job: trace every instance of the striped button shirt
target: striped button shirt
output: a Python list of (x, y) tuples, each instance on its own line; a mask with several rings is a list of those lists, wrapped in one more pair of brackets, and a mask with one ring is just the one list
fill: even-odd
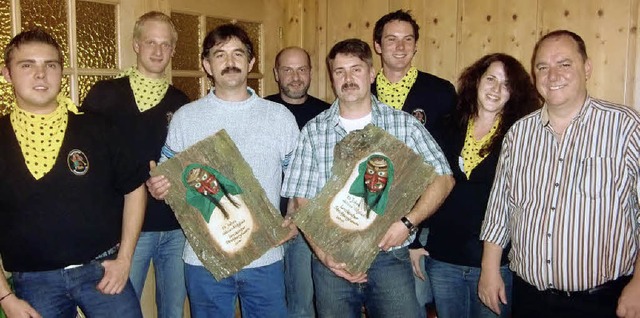
[(540, 290), (551, 288), (569, 291), (585, 290), (625, 275), (632, 274), (640, 240), (640, 211), (637, 194), (639, 169), (640, 117), (632, 109), (588, 97), (581, 110), (567, 128), (561, 141), (557, 141), (549, 124), (546, 106), (518, 121), (505, 136), (495, 179), (482, 228), (481, 239), (505, 247), (510, 239), (513, 245), (510, 254), (511, 268), (522, 278)]
[[(289, 168), (286, 170), (281, 195), (287, 197), (312, 198), (317, 195), (331, 176), (334, 159), (334, 146), (348, 134), (339, 122), (339, 113), (338, 100), (336, 100), (330, 108), (324, 111), (306, 124), (301, 131), (297, 146), (292, 156)], [(425, 162), (433, 166), (439, 175), (452, 173), (440, 148), (421, 123), (408, 113), (394, 109), (378, 100), (372, 94), (372, 124), (383, 129), (400, 140), (417, 153), (422, 156)]]

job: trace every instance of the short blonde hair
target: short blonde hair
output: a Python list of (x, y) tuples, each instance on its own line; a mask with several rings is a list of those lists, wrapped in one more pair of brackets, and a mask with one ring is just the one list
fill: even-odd
[(133, 34), (133, 39), (136, 40), (140, 38), (144, 24), (148, 21), (155, 21), (167, 23), (171, 29), (172, 39), (174, 44), (178, 41), (178, 36), (176, 28), (173, 22), (169, 16), (161, 12), (157, 11), (150, 11), (139, 17), (135, 24)]

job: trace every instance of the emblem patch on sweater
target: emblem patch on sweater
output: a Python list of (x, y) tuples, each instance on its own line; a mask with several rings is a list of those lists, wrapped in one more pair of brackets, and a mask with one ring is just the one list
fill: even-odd
[(426, 121), (426, 115), (424, 110), (420, 108), (415, 108), (411, 113), (418, 121), (424, 125)]
[(76, 149), (72, 149), (69, 153), (67, 157), (67, 161), (69, 169), (74, 175), (81, 176), (85, 175), (89, 169), (89, 163), (88, 159), (86, 155), (83, 151)]

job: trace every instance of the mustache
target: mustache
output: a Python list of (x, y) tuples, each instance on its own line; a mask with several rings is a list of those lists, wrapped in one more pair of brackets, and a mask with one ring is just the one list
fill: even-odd
[(303, 86), (305, 83), (301, 81), (294, 81), (290, 82), (287, 86), (298, 85)]
[(227, 67), (221, 71), (221, 75), (224, 75), (228, 73), (241, 73), (241, 69), (237, 68), (239, 67), (232, 66), (228, 66), (230, 67)]
[(341, 91), (343, 91), (354, 88), (355, 89), (359, 89), (360, 87), (355, 83), (346, 83), (341, 86)]

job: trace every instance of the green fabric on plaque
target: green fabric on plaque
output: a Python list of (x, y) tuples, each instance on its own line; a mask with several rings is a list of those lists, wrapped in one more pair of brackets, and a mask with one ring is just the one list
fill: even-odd
[[(195, 163), (187, 166), (182, 173), (182, 180), (183, 184), (186, 188), (186, 202), (198, 209), (206, 221), (209, 222), (211, 216), (216, 206), (224, 196), (237, 195), (243, 192), (239, 185), (227, 178), (214, 168)], [(217, 179), (220, 190), (217, 193), (205, 194), (199, 192), (192, 186), (188, 184), (187, 179), (189, 172), (196, 168), (202, 169), (213, 175)]]
[[(367, 218), (369, 215), (369, 211), (372, 210), (377, 214), (381, 216), (384, 214), (388, 200), (388, 194), (393, 180), (394, 172), (394, 168), (390, 159), (384, 156), (377, 154), (375, 154), (370, 156), (359, 165), (358, 170), (358, 177), (355, 179), (350, 188), (349, 193), (355, 196), (363, 198), (369, 210), (367, 211)], [(386, 162), (388, 171), (386, 184), (384, 188), (381, 192), (372, 192), (365, 186), (365, 176), (367, 168), (367, 163), (373, 159), (384, 159)]]

